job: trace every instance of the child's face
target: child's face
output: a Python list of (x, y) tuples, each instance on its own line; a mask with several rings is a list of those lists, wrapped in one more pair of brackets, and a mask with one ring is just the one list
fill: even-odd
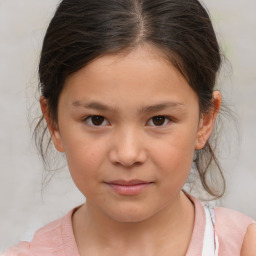
[[(200, 139), (204, 128), (204, 122), (200, 118), (198, 97), (185, 80), (173, 66), (162, 59), (157, 51), (149, 48), (140, 48), (126, 55), (105, 56), (96, 60), (68, 78), (59, 99), (58, 112), (58, 129), (51, 128), (52, 137), (56, 147), (59, 151), (65, 152), (71, 174), (76, 185), (87, 199), (88, 206), (119, 221), (139, 221), (149, 218), (166, 207), (173, 205), (178, 198), (180, 191), (186, 180), (191, 168), (194, 150), (203, 146)], [(133, 186), (123, 186), (125, 182), (132, 182)], [(210, 134), (204, 134), (207, 138)]]

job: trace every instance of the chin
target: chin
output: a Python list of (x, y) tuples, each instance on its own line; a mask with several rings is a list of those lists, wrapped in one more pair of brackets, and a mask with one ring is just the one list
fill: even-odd
[(125, 223), (135, 223), (142, 222), (148, 219), (154, 215), (154, 213), (151, 213), (150, 215), (150, 211), (148, 211), (144, 208), (145, 209), (140, 209), (133, 207), (128, 207), (124, 208), (124, 207), (121, 209), (117, 209), (108, 213), (109, 217), (113, 219), (115, 221)]
[(126, 213), (126, 216), (119, 216), (121, 215), (117, 216), (111, 216), (111, 218), (117, 222), (124, 223), (137, 223), (142, 222), (148, 219), (151, 216), (146, 216), (130, 214), (128, 216)]

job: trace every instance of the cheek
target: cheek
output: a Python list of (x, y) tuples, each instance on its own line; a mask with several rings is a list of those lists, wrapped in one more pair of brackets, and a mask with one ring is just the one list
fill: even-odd
[(69, 169), (69, 171), (73, 180), (73, 181), (77, 187), (85, 197), (89, 197), (94, 194), (96, 192), (94, 188), (96, 184), (100, 182), (99, 177), (99, 172), (100, 166), (98, 157), (96, 157), (96, 153), (91, 149), (91, 151), (79, 151), (79, 149), (75, 149), (75, 151), (70, 152), (66, 155)]
[(176, 183), (182, 182), (182, 180), (186, 180), (188, 174), (189, 174), (192, 164), (194, 152), (195, 143), (196, 139), (196, 135), (190, 133), (180, 132), (176, 134), (174, 134), (165, 140), (156, 142), (155, 147), (154, 158), (157, 165), (161, 166), (162, 174), (172, 179), (172, 182)]
[(161, 154), (159, 151), (156, 156), (158, 160), (157, 160), (162, 167), (162, 169), (169, 173), (176, 174), (173, 176), (181, 176), (189, 172), (191, 168), (192, 164), (193, 156), (193, 150), (189, 150), (184, 148), (183, 146), (179, 147), (179, 145), (174, 146), (172, 145), (165, 151)]
[(170, 198), (181, 190), (187, 180), (191, 169), (193, 156), (191, 153), (186, 155), (184, 151), (177, 147), (172, 147), (166, 153), (161, 155), (159, 153), (158, 158), (163, 161), (161, 162), (162, 166), (160, 167), (160, 171), (157, 176), (160, 184), (162, 184), (161, 189), (162, 187), (162, 193), (168, 198)]
[(72, 147), (68, 146), (68, 150), (66, 150), (66, 155), (67, 159), (70, 169), (70, 171), (75, 172), (80, 172), (81, 174), (92, 173), (101, 165), (103, 159), (104, 151), (103, 149), (95, 146), (86, 145), (86, 146), (82, 145), (80, 148), (78, 144), (76, 146), (72, 148)]
[(89, 187), (93, 182), (97, 182), (99, 180), (101, 167), (103, 163), (106, 156), (105, 148), (101, 145), (101, 147), (94, 143), (90, 143), (90, 140), (82, 140), (80, 137), (80, 140), (65, 141), (64, 146), (69, 169), (69, 170), (74, 181), (77, 186), (82, 192), (84, 194), (85, 189)]
[(70, 169), (70, 171), (74, 172), (84, 170), (88, 171), (93, 169), (99, 162), (104, 151), (104, 144), (98, 140), (91, 137), (86, 134), (84, 130), (76, 124), (70, 125), (66, 125), (62, 132), (62, 142), (66, 156)]

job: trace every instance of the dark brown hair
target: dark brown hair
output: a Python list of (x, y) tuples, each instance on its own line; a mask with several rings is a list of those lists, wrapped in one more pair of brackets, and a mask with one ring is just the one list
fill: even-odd
[[(216, 77), (221, 65), (221, 53), (211, 21), (205, 8), (196, 0), (63, 0), (59, 5), (56, 12), (49, 25), (44, 39), (39, 67), (40, 88), (43, 96), (48, 100), (49, 114), (52, 120), (57, 123), (58, 101), (66, 78), (71, 74), (79, 70), (95, 59), (107, 54), (113, 54), (131, 50), (142, 44), (149, 44), (160, 49), (175, 67), (181, 72), (198, 96), (201, 114), (211, 111), (212, 103), (212, 95), (216, 81)], [(225, 190), (225, 181), (219, 164), (209, 140), (203, 149), (197, 152), (194, 161), (194, 165), (197, 170), (203, 186), (208, 193), (216, 198), (222, 196)], [(38, 123), (34, 132), (37, 145), (44, 160), (45, 160), (50, 141), (44, 145), (47, 133), (47, 129), (42, 117)], [(216, 190), (207, 179), (207, 175), (213, 163), (220, 175), (222, 185)]]

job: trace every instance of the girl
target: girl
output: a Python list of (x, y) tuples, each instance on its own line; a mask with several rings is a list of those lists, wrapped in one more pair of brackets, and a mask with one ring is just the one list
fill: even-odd
[[(221, 105), (221, 93), (213, 89), (221, 63), (221, 55), (214, 31), (207, 12), (197, 0), (62, 0), (49, 26), (44, 40), (39, 68), (40, 86), (42, 94), (40, 100), (43, 116), (36, 129), (36, 135), (45, 119), (55, 148), (65, 154), (71, 175), (77, 187), (86, 198), (86, 203), (72, 210), (63, 218), (53, 222), (37, 231), (31, 242), (22, 242), (17, 246), (9, 249), (5, 255), (67, 255), (78, 256), (117, 255), (174, 256), (223, 255), (227, 256), (246, 255), (256, 255), (256, 227), (252, 219), (242, 214), (228, 209), (205, 207), (196, 199), (188, 194), (182, 189), (193, 166), (197, 171), (206, 192), (217, 198), (223, 196), (225, 184), (222, 173), (213, 149), (214, 140), (211, 134)], [(214, 176), (214, 170), (208, 170), (212, 164), (216, 166), (215, 170), (222, 180), (222, 185), (216, 189), (209, 178), (208, 173)], [(43, 145), (46, 127), (37, 139), (43, 158), (47, 156)]]

